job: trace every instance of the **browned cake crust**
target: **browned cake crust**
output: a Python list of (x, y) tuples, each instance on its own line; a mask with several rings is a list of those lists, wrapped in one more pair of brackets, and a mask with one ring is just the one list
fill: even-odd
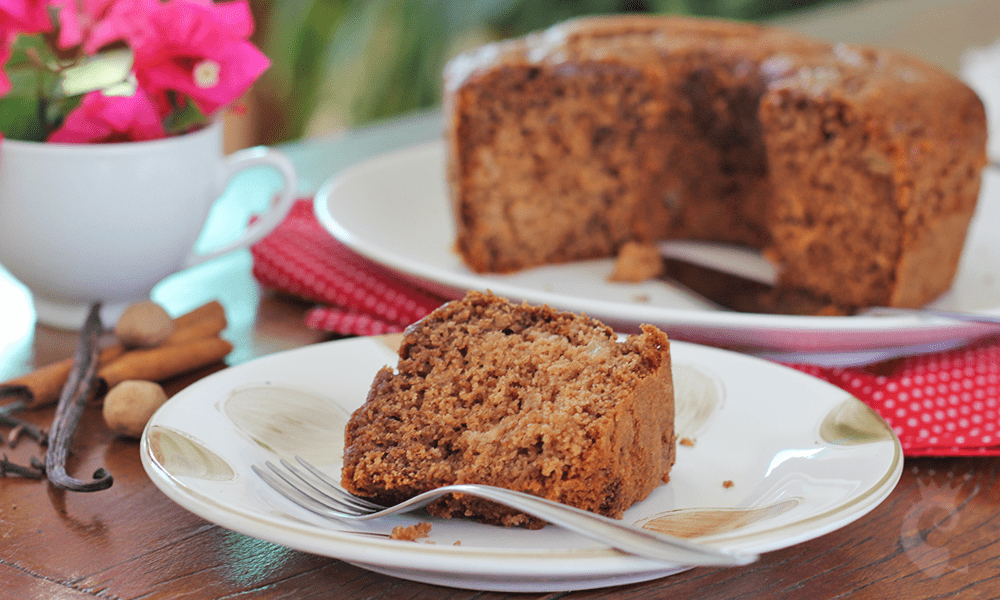
[[(619, 343), (613, 330), (593, 319), (541, 306), (516, 305), (494, 295), (471, 292), (463, 299), (442, 306), (406, 331), (395, 370), (387, 366), (377, 374), (365, 404), (353, 414), (347, 426), (342, 483), (350, 492), (392, 504), (427, 490), (454, 483), (483, 483), (522, 491), (616, 518), (667, 479), (675, 457), (673, 388), (667, 335), (651, 326)], [(465, 497), (449, 497), (427, 508), (431, 514), (444, 517), (465, 516), (496, 524), (538, 526), (544, 523), (500, 506)]]
[(741, 23), (670, 17), (618, 17), (575, 19), (533, 36), (486, 47), (453, 60), (445, 74), (449, 180), (457, 229), (456, 248), (474, 271), (509, 271), (542, 264), (614, 255), (625, 242), (677, 237), (732, 242), (762, 248), (778, 264), (783, 286), (802, 288), (834, 304), (849, 306), (880, 305), (921, 306), (951, 285), (978, 195), (981, 171), (986, 162), (986, 124), (982, 103), (972, 90), (946, 72), (902, 54), (874, 48), (825, 44), (782, 30)]

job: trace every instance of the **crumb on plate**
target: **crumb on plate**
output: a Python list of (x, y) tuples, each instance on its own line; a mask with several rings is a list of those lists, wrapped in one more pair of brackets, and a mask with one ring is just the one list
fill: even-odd
[(421, 522), (410, 526), (397, 526), (393, 528), (390, 539), (406, 541), (414, 541), (428, 536), (431, 529), (431, 524), (427, 522)]
[(619, 250), (612, 272), (607, 279), (612, 282), (639, 283), (658, 277), (663, 271), (663, 265), (662, 258), (657, 247), (650, 243), (630, 242), (624, 244)]

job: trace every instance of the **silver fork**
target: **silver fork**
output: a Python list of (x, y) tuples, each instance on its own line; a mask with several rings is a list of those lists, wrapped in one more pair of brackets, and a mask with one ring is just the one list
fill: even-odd
[(330, 477), (300, 457), (295, 457), (302, 470), (285, 459), (280, 460), (283, 470), (268, 460), (264, 464), (267, 469), (253, 465), (252, 470), (272, 488), (293, 502), (325, 518), (340, 520), (368, 520), (419, 509), (448, 493), (461, 493), (502, 504), (603, 543), (624, 552), (673, 564), (692, 566), (732, 566), (748, 564), (758, 559), (757, 555), (715, 549), (681, 539), (626, 525), (620, 521), (524, 493), (486, 485), (466, 484), (446, 486), (429, 491), (390, 507), (381, 506), (346, 492)]

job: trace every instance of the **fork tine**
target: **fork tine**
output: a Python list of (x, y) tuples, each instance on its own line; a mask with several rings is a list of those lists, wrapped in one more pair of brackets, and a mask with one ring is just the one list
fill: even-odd
[[(288, 472), (283, 472), (271, 463), (265, 462), (267, 466), (285, 481), (302, 493), (327, 506), (332, 510), (341, 512), (348, 516), (358, 516), (373, 512), (373, 510), (347, 501), (350, 497), (344, 492), (310, 477), (283, 458), (278, 461)], [(328, 493), (327, 488), (333, 493)]]
[[(319, 490), (343, 503), (355, 506), (364, 511), (378, 511), (387, 507), (369, 501), (351, 494), (345, 490), (335, 481), (326, 474), (300, 456), (295, 456), (296, 461), (318, 479), (323, 484), (322, 488), (315, 486)], [(288, 464), (282, 458), (282, 463), (298, 475), (302, 477), (292, 466)]]
[[(292, 486), (296, 487), (301, 493), (311, 496), (324, 503), (332, 502), (338, 509), (342, 509), (351, 514), (368, 511), (352, 504), (345, 502), (339, 493), (330, 494), (326, 491), (326, 487), (322, 481), (318, 482), (283, 458), (278, 461), (288, 472), (283, 473), (270, 463), (264, 463)], [(288, 473), (295, 476), (297, 480), (290, 478)]]
[(271, 464), (267, 461), (266, 465), (274, 474), (255, 465), (251, 466), (252, 470), (266, 483), (273, 489), (291, 501), (321, 516), (329, 518), (343, 518), (350, 515), (340, 510), (334, 509), (306, 493), (294, 485)]
[(373, 511), (348, 504), (323, 492), (304, 474), (286, 461), (280, 460), (287, 471), (282, 470), (269, 461), (265, 461), (265, 465), (273, 474), (270, 478), (265, 480), (273, 487), (277, 484), (277, 489), (289, 498), (301, 504), (308, 504), (307, 508), (325, 516), (333, 516), (339, 518), (355, 518), (372, 512)]

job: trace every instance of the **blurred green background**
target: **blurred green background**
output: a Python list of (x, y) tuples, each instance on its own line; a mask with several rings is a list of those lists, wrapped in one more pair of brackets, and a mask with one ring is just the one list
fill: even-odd
[(332, 132), (439, 105), (441, 98), (441, 72), (446, 61), (457, 53), (486, 42), (524, 34), (568, 18), (583, 15), (634, 12), (683, 14), (758, 21), (822, 4), (851, 2), (856, 0), (390, 0), (250, 0), (258, 25), (255, 41), (273, 61), (273, 66), (257, 84), (249, 101), (256, 130), (250, 136), (250, 143), (272, 144)]

